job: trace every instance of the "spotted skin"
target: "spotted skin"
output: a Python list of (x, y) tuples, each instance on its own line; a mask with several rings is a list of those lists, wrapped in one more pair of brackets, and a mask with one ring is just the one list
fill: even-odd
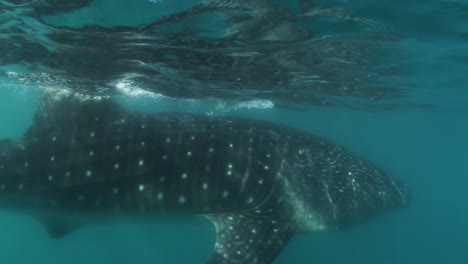
[(32, 125), (21, 139), (0, 141), (0, 207), (28, 212), (55, 212), (49, 216), (43, 213), (39, 217), (53, 237), (61, 237), (81, 226), (67, 221), (57, 215), (98, 214), (116, 215), (123, 214), (148, 216), (156, 212), (180, 212), (203, 215), (213, 222), (217, 231), (217, 241), (209, 263), (216, 264), (253, 263), (264, 264), (271, 263), (290, 238), (299, 232), (333, 230), (343, 228), (360, 219), (386, 208), (403, 207), (408, 203), (408, 189), (398, 181), (367, 162), (327, 140), (295, 129), (266, 122), (232, 117), (215, 117), (204, 115), (181, 113), (144, 113), (132, 112), (107, 99), (86, 99), (68, 95), (58, 100), (44, 96)]

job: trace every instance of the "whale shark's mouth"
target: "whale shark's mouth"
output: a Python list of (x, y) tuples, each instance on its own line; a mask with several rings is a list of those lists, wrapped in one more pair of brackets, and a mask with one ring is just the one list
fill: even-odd
[(410, 189), (408, 185), (400, 180), (394, 178), (394, 183), (396, 187), (395, 188), (397, 191), (396, 195), (398, 196), (399, 194), (400, 198), (400, 203), (396, 203), (395, 205), (392, 205), (388, 207), (401, 208), (406, 208), (410, 206), (412, 202), (412, 194)]
[(369, 162), (363, 160), (351, 153), (338, 146), (330, 146), (318, 139), (316, 143), (309, 146), (305, 145), (288, 153), (289, 158), (282, 166), (282, 175), (294, 175), (294, 177), (284, 177), (287, 201), (303, 230), (316, 231), (347, 228), (387, 209), (408, 207), (410, 200), (410, 190), (402, 181), (386, 173)]

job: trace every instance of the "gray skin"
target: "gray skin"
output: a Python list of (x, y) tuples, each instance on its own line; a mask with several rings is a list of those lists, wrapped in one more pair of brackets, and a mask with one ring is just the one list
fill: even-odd
[(78, 215), (106, 215), (108, 220), (121, 215), (153, 218), (157, 212), (198, 214), (205, 216), (214, 223), (218, 235), (213, 254), (208, 263), (218, 264), (249, 263), (270, 264), (290, 238), (301, 232), (334, 230), (341, 229), (387, 208), (405, 207), (408, 203), (409, 191), (400, 182), (369, 163), (325, 139), (288, 127), (266, 122), (232, 117), (220, 117), (183, 113), (144, 113), (132, 112), (108, 99), (89, 99), (68, 95), (57, 100), (44, 96), (32, 125), (21, 139), (0, 141), (0, 208), (32, 214), (43, 222), (51, 236), (59, 238), (92, 221)]

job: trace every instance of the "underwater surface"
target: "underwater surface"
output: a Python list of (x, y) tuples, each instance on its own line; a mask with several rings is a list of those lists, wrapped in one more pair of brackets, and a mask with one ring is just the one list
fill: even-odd
[[(202, 2), (194, 0), (82, 0), (78, 1), (44, 0), (0, 0), (0, 139), (21, 137), (31, 124), (41, 91), (74, 91), (95, 96), (112, 96), (131, 109), (143, 111), (183, 111), (217, 115), (231, 115), (266, 120), (291, 126), (322, 136), (369, 160), (406, 183), (413, 193), (410, 207), (383, 213), (343, 231), (304, 233), (293, 238), (273, 263), (389, 263), (468, 263), (468, 191), (468, 55), (468, 1), (456, 0), (435, 1), (349, 1), (343, 0), (321, 1), (215, 0)], [(214, 228), (209, 221), (195, 217), (182, 220), (166, 219), (146, 224), (116, 223), (86, 226), (60, 240), (51, 239), (40, 224), (30, 216), (0, 211), (0, 263), (206, 263), (215, 242)]]

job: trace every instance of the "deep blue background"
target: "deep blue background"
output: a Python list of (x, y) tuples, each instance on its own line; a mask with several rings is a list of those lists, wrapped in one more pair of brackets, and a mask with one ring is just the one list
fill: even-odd
[[(454, 1), (405, 1), (382, 1), (385, 5), (362, 7), (360, 12), (366, 12), (403, 35), (414, 36), (402, 44), (411, 57), (400, 64), (412, 73), (412, 81), (420, 85), (413, 93), (412, 102), (434, 104), (433, 108), (409, 108), (375, 113), (339, 108), (312, 107), (308, 112), (291, 112), (279, 110), (231, 110), (230, 114), (247, 115), (295, 126), (328, 138), (371, 160), (408, 183), (413, 191), (413, 202), (408, 209), (390, 212), (345, 232), (304, 234), (293, 239), (282, 253), (275, 263), (321, 263), (334, 264), (343, 263), (378, 264), (441, 263), (461, 264), (468, 263), (468, 147), (468, 82), (464, 75), (467, 71), (467, 36), (459, 33), (464, 27), (459, 17), (467, 18), (466, 9), (440, 9), (440, 3), (457, 3)], [(152, 225), (117, 223), (110, 225), (85, 227), (62, 240), (51, 240), (36, 220), (26, 216), (0, 212), (0, 263), (68, 263), (73, 264), (122, 263), (202, 263), (209, 255), (214, 242), (214, 229), (207, 220), (194, 218), (182, 223), (164, 220)], [(26, 87), (17, 88), (13, 83), (0, 82), (0, 138), (19, 137), (27, 129), (34, 113), (37, 99)], [(156, 106), (156, 110), (174, 109), (173, 101), (157, 98), (140, 98), (144, 104)], [(201, 102), (190, 105), (192, 110), (204, 111)]]

